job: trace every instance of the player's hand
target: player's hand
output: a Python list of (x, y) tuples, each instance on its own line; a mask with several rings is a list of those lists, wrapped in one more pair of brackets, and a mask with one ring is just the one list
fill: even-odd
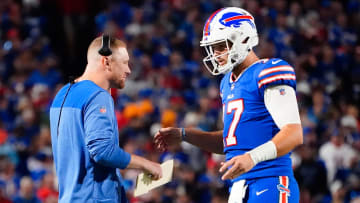
[(154, 138), (154, 142), (156, 146), (157, 149), (161, 151), (165, 151), (169, 145), (170, 146), (177, 145), (182, 141), (181, 136), (181, 128), (167, 127), (169, 128), (162, 128), (155, 134)]
[(236, 156), (234, 157), (230, 160), (224, 163), (220, 163), (223, 164), (219, 170), (221, 172), (227, 171), (226, 172), (222, 177), (222, 180), (233, 179), (244, 173), (249, 171), (250, 170), (254, 167), (254, 163), (249, 154), (248, 153), (244, 153), (246, 154)]
[(151, 179), (156, 180), (160, 179), (162, 176), (162, 170), (160, 164), (150, 161), (146, 161), (148, 162), (144, 163), (144, 168), (143, 168), (145, 173), (148, 173)]

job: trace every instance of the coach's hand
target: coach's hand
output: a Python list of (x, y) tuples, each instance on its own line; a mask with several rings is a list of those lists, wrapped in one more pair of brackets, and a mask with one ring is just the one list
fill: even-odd
[(162, 128), (155, 134), (154, 138), (154, 142), (158, 150), (163, 151), (165, 151), (169, 145), (170, 146), (177, 145), (182, 141), (181, 136), (181, 128), (167, 127), (169, 128)]
[(218, 170), (221, 172), (227, 171), (226, 172), (222, 177), (222, 180), (233, 179), (244, 173), (249, 171), (250, 170), (254, 167), (254, 163), (249, 154), (248, 153), (244, 153), (246, 154), (236, 156), (234, 157), (230, 160), (224, 163), (220, 163), (222, 164), (222, 167)]
[(161, 178), (162, 176), (162, 170), (160, 164), (151, 161), (143, 157), (132, 154), (131, 157), (129, 165), (128, 164), (127, 168), (139, 169), (150, 175), (149, 176), (154, 180), (157, 180)]
[(143, 171), (144, 169), (145, 173), (148, 173), (153, 180), (157, 180), (161, 178), (162, 176), (162, 171), (161, 167), (159, 163), (151, 162), (153, 161), (146, 160), (146, 163), (144, 163), (143, 167)]

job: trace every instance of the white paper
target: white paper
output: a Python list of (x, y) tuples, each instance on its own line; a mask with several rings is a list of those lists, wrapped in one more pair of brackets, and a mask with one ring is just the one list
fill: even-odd
[(169, 160), (161, 164), (162, 172), (162, 178), (158, 180), (152, 180), (148, 174), (142, 173), (139, 174), (136, 181), (136, 185), (134, 193), (135, 198), (136, 197), (144, 194), (155, 188), (165, 184), (171, 181), (173, 173), (174, 161), (175, 160)]

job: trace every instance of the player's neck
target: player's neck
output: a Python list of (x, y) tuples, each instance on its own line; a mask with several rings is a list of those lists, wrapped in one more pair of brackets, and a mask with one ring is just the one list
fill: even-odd
[(232, 71), (235, 78), (232, 79), (234, 79), (238, 78), (241, 73), (246, 69), (257, 61), (259, 60), (259, 59), (256, 54), (252, 51), (251, 51), (242, 63), (235, 67), (234, 67), (233, 71)]

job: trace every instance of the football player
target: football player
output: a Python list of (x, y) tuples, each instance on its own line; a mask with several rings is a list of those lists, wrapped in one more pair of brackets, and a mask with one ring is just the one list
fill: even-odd
[(205, 48), (207, 55), (203, 60), (206, 67), (213, 75), (224, 74), (220, 86), (220, 95), (222, 99), (224, 129), (216, 132), (207, 132), (195, 129), (185, 128), (162, 128), (155, 136), (154, 140), (159, 150), (164, 150), (168, 145), (177, 144), (182, 141), (188, 142), (208, 151), (216, 153), (224, 153), (227, 161), (220, 167), (220, 172), (225, 172), (222, 177), (223, 180), (230, 179), (232, 183), (228, 202), (246, 202), (250, 203), (263, 201), (284, 203), (291, 202), (299, 202), (299, 189), (292, 170), (290, 155), (292, 150), (303, 142), (302, 130), (296, 97), (296, 80), (294, 68), (285, 61), (277, 58), (265, 59), (259, 59), (252, 49), (258, 42), (258, 35), (253, 16), (242, 8), (229, 7), (215, 11), (206, 21), (200, 46)]

